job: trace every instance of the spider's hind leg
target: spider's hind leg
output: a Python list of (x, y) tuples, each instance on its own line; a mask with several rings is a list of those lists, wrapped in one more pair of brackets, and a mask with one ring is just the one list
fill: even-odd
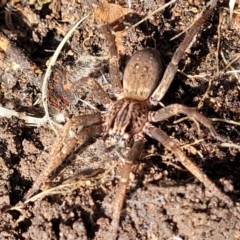
[(169, 88), (177, 71), (178, 65), (180, 61), (183, 56), (185, 51), (191, 42), (194, 37), (198, 32), (200, 28), (205, 21), (210, 16), (217, 4), (217, 0), (211, 0), (208, 5), (209, 5), (201, 17), (199, 17), (196, 21), (186, 33), (184, 39), (175, 52), (170, 63), (168, 65), (165, 71), (162, 79), (158, 86), (153, 93), (150, 99), (151, 103), (155, 105), (162, 100)]
[(93, 79), (89, 77), (84, 77), (86, 78), (82, 78), (74, 83), (74, 87), (77, 89), (79, 87), (87, 87), (91, 92), (93, 96), (93, 99), (98, 102), (102, 104), (103, 106), (107, 108), (111, 103), (112, 101), (108, 95), (109, 94), (105, 93), (101, 86)]
[(107, 24), (105, 24), (99, 27), (100, 31), (103, 35), (107, 42), (109, 46), (109, 75), (111, 82), (113, 86), (115, 95), (119, 95), (121, 93), (122, 89), (122, 85), (119, 74), (119, 57), (117, 48), (114, 35), (113, 36), (112, 31), (109, 25)]

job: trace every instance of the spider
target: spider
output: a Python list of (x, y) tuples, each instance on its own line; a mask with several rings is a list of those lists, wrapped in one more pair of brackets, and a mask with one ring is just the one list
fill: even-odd
[[(101, 113), (82, 115), (70, 119), (65, 125), (61, 134), (54, 145), (50, 155), (51, 160), (40, 174), (25, 197), (26, 200), (37, 191), (42, 183), (44, 183), (53, 170), (60, 165), (63, 161), (73, 150), (77, 144), (81, 145), (91, 138), (97, 136), (102, 136), (107, 147), (118, 145), (124, 149), (127, 145), (130, 149), (125, 159), (125, 163), (122, 171), (114, 202), (112, 206), (112, 217), (110, 235), (112, 240), (116, 238), (123, 205), (127, 189), (129, 176), (133, 162), (140, 156), (142, 150), (146, 135), (158, 141), (175, 155), (185, 168), (189, 170), (209, 191), (227, 204), (232, 205), (233, 203), (230, 198), (221, 192), (202, 170), (201, 170), (192, 162), (172, 139), (158, 127), (156, 127), (152, 124), (169, 118), (178, 114), (184, 114), (202, 123), (216, 139), (223, 141), (222, 137), (217, 134), (210, 120), (205, 117), (192, 108), (178, 104), (172, 104), (154, 111), (151, 110), (159, 105), (160, 100), (164, 97), (175, 75), (180, 60), (195, 35), (216, 6), (218, 0), (212, 0), (203, 14), (188, 31), (183, 41), (174, 54), (161, 79), (163, 69), (161, 59), (158, 53), (155, 49), (147, 48), (135, 53), (129, 61), (125, 69), (122, 84), (118, 75), (119, 70), (118, 63), (118, 54), (115, 42), (114, 37), (108, 24), (102, 24), (99, 28), (109, 45), (110, 62), (109, 67), (109, 73), (114, 89), (116, 100), (112, 100), (94, 80), (90, 78), (84, 78), (79, 81), (78, 86), (85, 85), (89, 87), (97, 101), (101, 102), (107, 111)], [(69, 137), (69, 131), (75, 129), (73, 136)]]

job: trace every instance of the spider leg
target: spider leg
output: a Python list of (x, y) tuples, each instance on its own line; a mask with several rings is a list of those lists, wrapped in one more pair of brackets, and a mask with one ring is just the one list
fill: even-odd
[(203, 183), (206, 188), (210, 192), (217, 197), (222, 200), (227, 204), (231, 206), (233, 205), (233, 203), (231, 199), (219, 190), (215, 184), (208, 178), (206, 174), (195, 165), (185, 154), (175, 142), (164, 132), (159, 128), (154, 127), (154, 126), (147, 122), (144, 127), (143, 131), (148, 135), (154, 139), (160, 142), (163, 146), (169, 150), (175, 155), (185, 168), (189, 170), (199, 181)]
[(171, 61), (165, 71), (162, 79), (160, 83), (156, 89), (153, 93), (150, 99), (151, 103), (155, 105), (163, 98), (167, 91), (177, 71), (178, 66), (179, 62), (183, 56), (185, 51), (191, 42), (192, 40), (199, 30), (201, 26), (204, 22), (210, 15), (217, 4), (217, 0), (212, 0), (209, 9), (204, 12), (203, 14), (186, 33), (184, 39), (174, 54)]
[(135, 141), (127, 156), (121, 175), (114, 202), (113, 202), (112, 206), (113, 212), (111, 224), (111, 228), (109, 233), (110, 235), (110, 239), (112, 240), (116, 239), (117, 235), (117, 232), (119, 224), (121, 212), (125, 198), (127, 188), (130, 174), (132, 166), (135, 160), (140, 156), (144, 142), (142, 138), (141, 140)]
[(162, 121), (175, 115), (182, 114), (184, 114), (195, 119), (202, 124), (207, 128), (208, 128), (211, 133), (213, 137), (221, 141), (226, 141), (226, 139), (225, 139), (217, 133), (212, 124), (211, 120), (210, 120), (201, 114), (193, 108), (188, 107), (180, 104), (171, 104), (155, 112), (149, 112), (148, 119), (151, 122), (157, 122)]
[(119, 57), (115, 40), (115, 38), (112, 33), (110, 26), (107, 24), (105, 24), (99, 27), (100, 30), (107, 42), (109, 46), (109, 56), (110, 60), (109, 61), (109, 76), (114, 89), (114, 92), (116, 96), (120, 94), (122, 89), (122, 84), (120, 80), (119, 71)]
[(108, 107), (112, 101), (109, 97), (108, 94), (106, 94), (100, 85), (93, 79), (89, 77), (86, 77), (82, 78), (74, 83), (74, 88), (76, 88), (82, 86), (87, 86), (87, 87), (92, 93), (94, 97), (93, 99), (104, 105), (104, 107)]
[(100, 1), (99, 1), (94, 11), (94, 17), (97, 21), (99, 25), (99, 29), (100, 31), (103, 35), (107, 42), (109, 46), (109, 77), (113, 86), (114, 90), (114, 93), (117, 97), (122, 91), (122, 85), (119, 74), (119, 57), (117, 48), (114, 35), (113, 36), (111, 28), (109, 25), (110, 10), (110, 6), (108, 2), (106, 0), (102, 0)]
[[(65, 159), (72, 151), (77, 144), (80, 146), (86, 142), (89, 139), (94, 136), (99, 135), (102, 131), (102, 127), (101, 122), (101, 118), (100, 114), (91, 114), (87, 115), (83, 115), (72, 119), (67, 122), (64, 127), (61, 136), (60, 134), (53, 146), (52, 150), (49, 157), (50, 161), (41, 172), (30, 189), (25, 196), (24, 199), (25, 200), (32, 196), (39, 188), (43, 183), (45, 183), (49, 176)], [(73, 126), (80, 126), (77, 133), (68, 140), (69, 132)], [(63, 143), (67, 140), (67, 144)]]

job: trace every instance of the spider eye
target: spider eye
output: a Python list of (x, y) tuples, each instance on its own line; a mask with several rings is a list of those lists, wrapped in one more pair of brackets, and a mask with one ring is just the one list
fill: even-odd
[(105, 140), (105, 144), (106, 148), (110, 148), (116, 145), (117, 145), (118, 142), (116, 136), (114, 135), (109, 135), (109, 137)]
[(118, 146), (121, 148), (125, 148), (127, 145), (127, 143), (125, 139), (121, 138), (118, 142)]
[(110, 148), (117, 145), (121, 148), (124, 148), (129, 144), (130, 136), (128, 133), (126, 133), (123, 135), (117, 135), (113, 133), (108, 135), (110, 136), (105, 140), (105, 144), (106, 148)]

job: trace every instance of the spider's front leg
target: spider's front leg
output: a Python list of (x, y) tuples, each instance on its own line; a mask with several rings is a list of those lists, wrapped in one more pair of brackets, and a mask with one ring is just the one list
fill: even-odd
[[(90, 138), (101, 134), (102, 130), (102, 118), (100, 114), (90, 114), (86, 115), (83, 115), (69, 120), (65, 125), (62, 132), (58, 137), (53, 147), (49, 157), (50, 161), (41, 172), (35, 181), (32, 187), (27, 193), (24, 198), (25, 201), (34, 194), (38, 190), (41, 185), (45, 183), (49, 176), (65, 159), (74, 149), (77, 144), (80, 146), (84, 144)], [(78, 128), (73, 134), (71, 137), (71, 132), (74, 127)]]
[[(43, 183), (45, 183), (52, 171), (57, 168), (74, 149), (74, 147), (78, 144), (79, 146), (85, 143), (89, 138), (93, 137), (102, 133), (102, 118), (100, 114), (93, 114), (83, 115), (70, 119), (65, 125), (61, 133), (58, 137), (51, 150), (49, 158), (50, 160), (43, 171), (42, 170), (39, 176), (38, 176), (30, 190), (27, 193), (24, 198), (26, 200), (36, 192)], [(112, 102), (108, 95), (104, 92), (100, 85), (91, 78), (87, 77), (81, 79), (74, 84), (74, 88), (86, 86), (91, 91), (94, 96), (94, 99), (102, 104), (107, 108)], [(69, 136), (71, 131), (74, 127), (77, 128), (73, 136)]]
[(124, 166), (122, 170), (119, 183), (114, 201), (112, 207), (113, 212), (112, 215), (111, 228), (109, 234), (110, 239), (112, 240), (116, 239), (117, 235), (117, 232), (119, 224), (122, 209), (126, 194), (129, 178), (132, 166), (134, 162), (140, 155), (143, 147), (144, 142), (142, 139), (134, 142), (134, 143), (128, 154), (128, 156), (126, 157)]
[(232, 206), (233, 204), (232, 200), (218, 189), (216, 185), (209, 179), (205, 173), (201, 170), (190, 160), (176, 143), (164, 132), (159, 128), (154, 127), (154, 126), (147, 122), (144, 127), (143, 131), (148, 135), (154, 139), (160, 142), (163, 146), (169, 150), (175, 155), (185, 168), (189, 170), (199, 181), (203, 183), (206, 188), (207, 189), (214, 195), (218, 197), (219, 199), (224, 201), (228, 205)]

